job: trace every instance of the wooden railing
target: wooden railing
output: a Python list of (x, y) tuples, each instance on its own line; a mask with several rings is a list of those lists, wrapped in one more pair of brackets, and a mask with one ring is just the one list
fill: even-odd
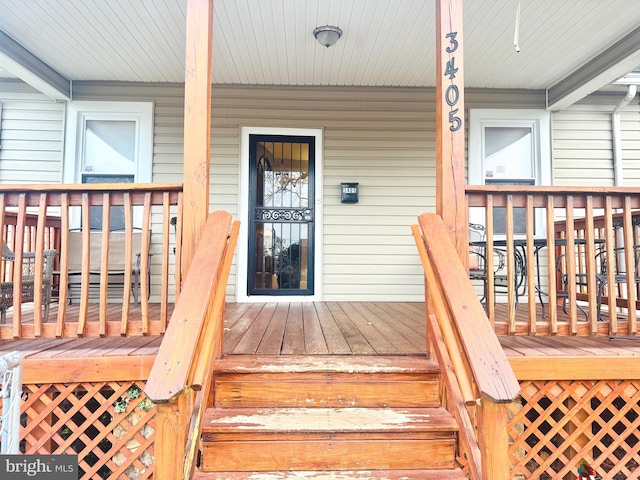
[[(503, 298), (495, 293), (493, 275), (488, 275), (485, 302), (487, 314), (498, 334), (519, 335), (637, 335), (638, 285), (637, 259), (639, 242), (640, 194), (639, 189), (587, 187), (573, 188), (502, 186), (466, 186), (470, 222), (483, 224), (486, 229), (486, 251), (492, 251), (496, 246), (506, 251), (508, 292)], [(521, 274), (525, 277), (520, 292), (514, 287), (518, 270), (515, 266), (518, 254), (526, 267)], [(611, 266), (623, 263), (632, 267), (625, 269), (623, 281)], [(493, 256), (487, 254), (487, 271), (494, 271)], [(497, 314), (501, 302), (506, 304), (506, 318)]]
[(467, 463), (466, 468), (471, 479), (506, 480), (510, 478), (508, 454), (507, 414), (509, 405), (519, 393), (519, 384), (514, 374), (469, 280), (466, 270), (440, 217), (433, 214), (424, 214), (419, 217), (419, 225), (413, 225), (412, 229), (425, 274), (426, 310), (429, 355), (436, 357), (441, 367), (446, 391), (446, 407), (455, 417), (459, 426), (459, 440), (460, 450)]
[[(11, 338), (141, 335), (165, 332), (168, 319), (170, 273), (169, 260), (174, 251), (169, 246), (171, 236), (174, 232), (176, 241), (174, 282), (177, 296), (181, 287), (179, 271), (181, 249), (182, 185), (136, 184), (75, 184), (71, 185), (0, 185), (0, 227), (4, 240), (15, 255), (15, 262), (2, 262), (3, 281), (14, 286), (2, 291), (12, 292), (13, 307), (7, 325), (0, 325), (0, 339)], [(123, 269), (117, 298), (112, 295), (114, 287), (109, 275), (109, 256), (116, 253), (109, 250), (110, 230), (123, 229), (125, 252), (117, 252), (131, 268)], [(22, 273), (16, 266), (29, 255), (35, 255), (33, 316), (28, 318), (23, 312)], [(81, 267), (77, 275), (79, 279), (79, 312), (73, 318), (68, 314), (70, 258), (79, 258)], [(159, 318), (149, 319), (149, 300), (152, 247), (157, 251), (161, 244), (161, 256), (153, 258), (155, 284), (154, 291), (160, 300), (161, 310)], [(132, 280), (134, 275), (139, 276), (140, 292), (139, 320), (130, 321)], [(56, 250), (53, 278), (50, 284), (42, 278), (45, 250)], [(58, 303), (56, 318), (44, 318), (42, 309), (48, 287), (54, 291), (53, 301)], [(70, 250), (70, 229), (81, 232), (82, 240), (80, 249)], [(90, 270), (92, 250), (101, 252), (98, 271)], [(97, 236), (91, 233), (91, 225), (100, 225), (100, 248), (90, 244)], [(120, 307), (119, 318), (113, 319), (114, 312), (106, 307), (115, 301)], [(138, 230), (141, 240), (137, 249), (133, 246), (133, 230)], [(91, 302), (99, 304), (98, 315), (89, 314)], [(170, 223), (172, 215), (177, 217), (176, 228), (172, 230)], [(117, 217), (121, 219), (119, 226), (111, 219)]]
[[(23, 252), (36, 252), (36, 245), (38, 221), (39, 218), (37, 214), (26, 214), (21, 225), (22, 233), (20, 234), (23, 239)], [(59, 248), (60, 240), (60, 217), (56, 216), (45, 217), (44, 224), (44, 249), (55, 249)], [(2, 238), (11, 251), (16, 251), (16, 242), (18, 222), (18, 213), (15, 211), (5, 211), (2, 233)], [(2, 282), (13, 282), (15, 262), (10, 262), (2, 259), (0, 266), (0, 278)]]
[(155, 478), (166, 480), (190, 479), (194, 466), (195, 451), (200, 431), (202, 416), (206, 407), (212, 382), (213, 362), (222, 356), (223, 322), (226, 286), (239, 230), (239, 221), (234, 222), (230, 232), (231, 214), (219, 211), (209, 215), (199, 242), (180, 297), (176, 304), (170, 323), (155, 361), (144, 392), (157, 406), (156, 442), (155, 447)]

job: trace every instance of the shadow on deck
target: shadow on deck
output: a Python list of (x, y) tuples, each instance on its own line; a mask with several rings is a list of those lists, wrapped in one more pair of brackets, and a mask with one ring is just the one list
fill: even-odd
[[(142, 391), (162, 339), (161, 335), (121, 337), (12, 339), (6, 337), (0, 341), (0, 354), (18, 350), (24, 354), (24, 383), (23, 410), (28, 416), (23, 432), (23, 451), (30, 453), (53, 451), (77, 451), (81, 460), (82, 478), (98, 478), (101, 470), (114, 473), (130, 469), (145, 472), (153, 455), (154, 409), (150, 409)], [(624, 432), (612, 436), (620, 422), (628, 432), (637, 431), (639, 419), (636, 414), (640, 404), (640, 337), (500, 336), (500, 341), (521, 385), (521, 398), (514, 404), (508, 433), (514, 441), (509, 452), (513, 473), (532, 475), (573, 471), (573, 463), (584, 455), (595, 455), (593, 447), (607, 454), (600, 457), (600, 471), (618, 454), (631, 458), (640, 454), (640, 441), (632, 444), (625, 440)], [(426, 355), (426, 339), (423, 303), (361, 302), (318, 302), (314, 303), (276, 303), (228, 304), (226, 308), (223, 368), (275, 365), (298, 366), (321, 363), (328, 369), (330, 356), (367, 363), (379, 360), (408, 367), (414, 358), (419, 363)], [(607, 469), (636, 479), (637, 468), (627, 463)], [(95, 433), (86, 448), (87, 432), (96, 421), (106, 426)], [(120, 305), (110, 305), (109, 319), (119, 322)], [(149, 321), (159, 317), (159, 304), (149, 304)], [(67, 307), (67, 321), (72, 322), (79, 308), (76, 304)], [(140, 307), (132, 307), (129, 321), (140, 321)], [(91, 305), (89, 323), (98, 321), (97, 305)], [(557, 417), (545, 415), (545, 409), (562, 411), (563, 415)], [(33, 321), (26, 305), (22, 320)], [(94, 449), (108, 449), (91, 461)], [(593, 435), (589, 433), (596, 422), (601, 431)], [(616, 425), (612, 425), (607, 412), (613, 412)], [(58, 313), (56, 304), (51, 311), (52, 318)], [(576, 453), (566, 458), (567, 448)]]
[[(230, 303), (226, 305), (224, 355), (426, 355), (426, 331), (424, 317), (424, 304), (420, 302), (322, 302), (308, 303)], [(544, 335), (545, 329), (540, 329), (541, 336), (504, 335), (501, 325), (506, 323), (506, 305), (496, 305), (496, 329), (507, 356), (518, 364), (522, 358), (617, 357), (640, 356), (640, 337), (610, 337), (604, 333), (594, 336)], [(12, 313), (10, 309), (7, 313), (7, 323), (0, 332), (0, 353), (16, 350), (24, 351), (26, 359), (64, 358), (102, 356), (154, 355), (160, 343), (161, 334), (86, 338), (59, 338), (15, 339), (11, 334)], [(121, 305), (109, 304), (106, 320), (112, 324), (120, 321)], [(66, 324), (78, 322), (79, 305), (67, 305)], [(97, 324), (99, 317), (99, 304), (89, 304), (88, 325)], [(128, 323), (137, 324), (141, 321), (142, 313), (140, 306), (131, 306)], [(33, 324), (33, 308), (29, 305), (23, 305), (23, 324)], [(160, 304), (149, 304), (149, 319), (152, 323), (160, 317)], [(561, 331), (568, 322), (568, 317), (559, 311), (558, 324)], [(53, 304), (50, 319), (56, 318), (58, 305)], [(516, 324), (524, 324), (526, 319), (519, 313)], [(172, 303), (168, 309), (169, 316), (174, 308)], [(137, 345), (145, 346), (137, 354)], [(543, 317), (538, 304), (538, 315)], [(524, 307), (517, 312), (526, 312)]]

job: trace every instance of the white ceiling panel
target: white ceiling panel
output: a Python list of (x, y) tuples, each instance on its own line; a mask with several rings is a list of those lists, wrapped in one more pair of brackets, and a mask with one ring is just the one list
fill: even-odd
[[(224, 84), (292, 85), (345, 85), (423, 87), (435, 85), (435, 6), (432, 0), (214, 0), (213, 82)], [(68, 79), (152, 82), (182, 82), (184, 78), (184, 60), (186, 0), (0, 0), (0, 29)], [(640, 8), (637, 0), (521, 0), (520, 53), (513, 46), (517, 0), (464, 0), (464, 39), (465, 85), (469, 87), (542, 89), (549, 88), (640, 25)], [(337, 25), (344, 31), (343, 36), (335, 46), (327, 49), (318, 44), (312, 36), (313, 28), (326, 24)]]

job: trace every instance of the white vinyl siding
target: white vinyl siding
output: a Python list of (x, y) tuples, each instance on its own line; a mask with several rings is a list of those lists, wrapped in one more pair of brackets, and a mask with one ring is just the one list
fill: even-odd
[[(423, 274), (410, 232), (410, 226), (422, 212), (435, 210), (435, 93), (433, 89), (316, 87), (253, 87), (213, 86), (210, 210), (225, 209), (238, 216), (241, 127), (323, 128), (324, 155), (323, 188), (318, 194), (323, 204), (323, 238), (324, 256), (315, 260), (322, 263), (324, 300), (357, 300), (421, 301), (424, 297)], [(183, 181), (183, 115), (184, 87), (178, 84), (147, 84), (92, 82), (76, 82), (74, 86), (74, 100), (135, 101), (154, 101), (154, 145), (152, 181), (158, 183)], [(545, 94), (538, 92), (483, 90), (466, 91), (466, 108), (542, 108)], [(360, 200), (358, 204), (340, 204), (340, 182), (359, 182)], [(160, 285), (159, 268), (161, 246), (155, 242), (160, 214), (154, 214), (152, 282), (153, 287)], [(235, 294), (235, 270), (232, 271), (228, 292), (230, 301)], [(58, 151), (57, 182), (60, 178), (62, 151)], [(158, 293), (152, 292), (152, 301)]]
[(621, 127), (623, 178), (623, 182), (625, 186), (636, 187), (640, 187), (640, 102), (637, 96), (622, 112), (620, 121)]
[(60, 183), (62, 175), (63, 132), (65, 103), (55, 102), (26, 84), (17, 81), (10, 80), (2, 83), (0, 90), (1, 115), (0, 126), (0, 183), (8, 184), (21, 183)]
[(554, 166), (553, 177), (553, 185), (558, 186), (614, 186), (614, 178), (611, 121), (611, 114), (619, 98), (611, 97), (608, 100), (592, 96), (562, 111), (552, 113), (552, 138)]

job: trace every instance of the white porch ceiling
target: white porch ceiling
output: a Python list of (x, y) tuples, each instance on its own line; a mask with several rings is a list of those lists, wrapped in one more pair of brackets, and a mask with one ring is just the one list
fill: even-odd
[[(435, 85), (435, 2), (431, 0), (214, 0), (213, 82), (224, 84), (281, 85), (338, 85), (422, 87)], [(71, 81), (183, 82), (184, 78), (186, 0), (0, 0), (0, 29), (41, 61)], [(464, 0), (464, 36), (465, 82), (466, 87), (541, 89), (551, 88), (640, 26), (640, 8), (637, 0), (521, 0), (520, 53), (516, 53), (513, 45), (517, 0)], [(319, 45), (312, 36), (313, 28), (326, 24), (338, 25), (343, 31), (343, 36), (335, 46), (327, 49)], [(636, 64), (626, 68), (628, 72), (640, 64), (640, 55)]]

